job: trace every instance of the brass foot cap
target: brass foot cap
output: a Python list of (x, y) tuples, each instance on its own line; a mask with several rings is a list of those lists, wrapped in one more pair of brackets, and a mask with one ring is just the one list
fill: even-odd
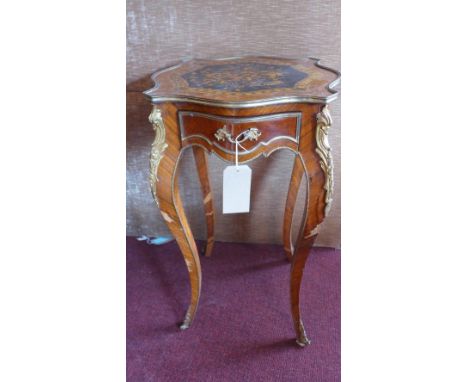
[(189, 328), (190, 327), (193, 320), (193, 316), (191, 314), (187, 313), (184, 318), (183, 322), (182, 323), (179, 327), (181, 330), (185, 330)]
[(305, 338), (297, 339), (296, 338), (296, 343), (301, 347), (303, 348), (304, 347), (308, 345), (310, 345), (311, 341), (306, 337)]
[(183, 322), (179, 327), (181, 330), (185, 330), (189, 328), (190, 327), (190, 323)]

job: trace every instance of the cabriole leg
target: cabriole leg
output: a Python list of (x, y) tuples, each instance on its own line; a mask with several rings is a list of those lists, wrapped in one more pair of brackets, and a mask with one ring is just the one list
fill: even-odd
[(181, 329), (187, 329), (191, 324), (195, 316), (199, 301), (201, 286), (201, 268), (196, 245), (186, 217), (180, 196), (177, 178), (178, 164), (182, 152), (180, 145), (176, 125), (170, 115), (163, 121), (161, 111), (154, 107), (149, 119), (152, 124), (156, 134), (152, 147), (150, 163), (150, 180), (154, 198), (167, 225), (178, 244), (184, 258), (189, 274), (191, 289), (191, 299)]
[[(315, 131), (315, 145), (309, 136), (303, 136), (299, 150), (303, 163), (303, 168), (306, 179), (306, 204), (303, 227), (294, 252), (291, 268), (291, 280), (290, 285), (292, 317), (296, 333), (296, 342), (302, 347), (310, 344), (300, 315), (300, 289), (304, 268), (317, 234), (318, 225), (323, 221), (330, 207), (333, 188), (333, 165), (330, 147), (328, 143), (328, 130), (331, 125), (331, 118), (326, 105), (315, 116), (315, 120), (311, 118), (312, 126), (306, 131)], [(317, 161), (317, 154), (320, 159)]]
[(206, 228), (207, 238), (205, 250), (205, 256), (209, 257), (211, 255), (214, 243), (214, 209), (213, 196), (211, 191), (206, 154), (203, 148), (194, 145), (192, 148), (199, 177), (202, 191), (204, 208), (206, 221)]
[(307, 205), (306, 205), (303, 228), (294, 252), (291, 267), (290, 291), (291, 297), (291, 309), (296, 336), (296, 342), (303, 347), (310, 344), (301, 318), (300, 309), (300, 293), (303, 271), (317, 234), (317, 228), (320, 221), (318, 210), (319, 199), (321, 195), (320, 188), (323, 184), (323, 177), (320, 173), (315, 176), (309, 176), (306, 170), (307, 181), (306, 190)]
[(298, 155), (295, 156), (292, 173), (286, 202), (286, 206), (285, 210), (283, 228), (283, 240), (284, 248), (287, 258), (291, 262), (294, 251), (294, 247), (292, 241), (292, 223), (295, 206), (299, 189), (303, 175), (303, 169), (302, 164)]

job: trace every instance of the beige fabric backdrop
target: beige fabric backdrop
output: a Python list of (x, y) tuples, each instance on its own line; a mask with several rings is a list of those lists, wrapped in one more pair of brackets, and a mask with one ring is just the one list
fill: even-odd
[[(273, 55), (295, 57), (312, 56), (322, 58), (322, 63), (340, 71), (340, 0), (305, 1), (241, 0), (161, 0), (157, 1), (127, 0), (127, 235), (157, 235), (169, 233), (152, 199), (148, 182), (148, 170), (149, 152), (154, 133), (147, 119), (151, 108), (140, 92), (151, 86), (150, 74), (159, 68), (186, 57), (209, 57), (214, 58), (244, 55)], [(215, 234), (218, 241), (256, 242), (281, 243), (281, 236), (283, 213), (294, 155), (288, 150), (280, 150), (266, 159), (262, 157), (250, 163), (253, 173), (251, 214), (222, 215), (222, 171), (226, 164), (214, 155), (209, 156), (211, 182), (215, 198), (216, 218)], [(330, 106), (334, 124), (330, 131), (330, 143), (333, 150), (335, 170), (335, 189), (334, 200), (330, 214), (321, 227), (316, 245), (340, 247), (340, 98)], [(187, 150), (181, 164), (180, 183), (187, 214), (196, 238), (204, 238), (205, 230), (202, 200), (193, 158)], [(304, 204), (304, 183), (301, 187), (295, 218), (295, 228), (297, 232)]]

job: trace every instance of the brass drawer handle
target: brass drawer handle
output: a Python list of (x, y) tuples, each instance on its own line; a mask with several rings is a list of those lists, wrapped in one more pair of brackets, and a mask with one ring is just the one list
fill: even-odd
[(246, 130), (240, 133), (237, 137), (233, 139), (231, 133), (228, 131), (227, 126), (223, 126), (223, 128), (218, 129), (216, 133), (214, 134), (215, 138), (219, 141), (225, 141), (226, 139), (231, 143), (241, 143), (247, 140), (253, 141), (257, 141), (261, 134), (258, 128), (253, 127)]

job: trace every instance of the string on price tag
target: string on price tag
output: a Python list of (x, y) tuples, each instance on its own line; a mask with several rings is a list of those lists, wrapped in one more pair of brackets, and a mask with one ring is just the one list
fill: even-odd
[[(247, 149), (243, 147), (240, 143), (239, 139), (246, 134), (244, 133), (246, 132), (241, 132), (234, 140), (236, 145), (235, 148), (235, 163), (236, 169), (238, 172), (239, 165), (238, 165), (239, 147), (243, 149), (245, 151), (247, 151)], [(243, 141), (242, 139), (242, 143), (245, 139), (245, 137)]]
[(239, 148), (245, 151), (248, 151), (241, 143), (247, 140), (256, 140), (261, 133), (254, 127), (239, 134), (233, 139), (229, 136), (227, 137), (230, 142), (235, 144), (235, 166), (227, 166), (223, 173), (223, 213), (245, 213), (250, 211), (250, 201), (251, 179), (252, 170), (246, 165), (239, 165)]

